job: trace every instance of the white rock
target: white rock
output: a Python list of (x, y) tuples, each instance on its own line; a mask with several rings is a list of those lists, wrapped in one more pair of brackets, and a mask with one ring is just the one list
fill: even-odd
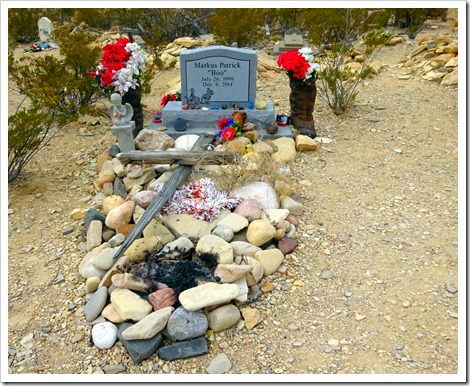
[(273, 208), (275, 209), (279, 208), (279, 204), (277, 195), (271, 185), (264, 182), (256, 182), (249, 184), (243, 186), (243, 187), (234, 189), (231, 193), (237, 195), (243, 199), (250, 198), (254, 198), (259, 202), (262, 209), (269, 209)]
[(193, 146), (199, 138), (199, 135), (190, 134), (188, 135), (183, 135), (179, 137), (175, 140), (175, 143), (174, 148), (176, 149), (190, 151)]
[(222, 225), (227, 227), (231, 229), (234, 233), (236, 233), (247, 227), (249, 225), (248, 220), (244, 217), (238, 214), (234, 213), (230, 213), (230, 214), (223, 218), (218, 224), (218, 227)]
[(179, 296), (179, 301), (186, 310), (191, 311), (196, 311), (208, 306), (221, 304), (231, 300), (239, 296), (239, 286), (235, 284), (220, 284), (209, 282), (189, 289), (182, 292)]
[(207, 252), (216, 254), (218, 257), (218, 263), (227, 264), (231, 264), (233, 261), (233, 249), (232, 245), (221, 238), (217, 236), (213, 235), (207, 235), (200, 238), (197, 244), (196, 249), (196, 253), (200, 254)]
[(105, 322), (94, 325), (92, 329), (92, 338), (93, 342), (98, 348), (103, 349), (107, 349), (113, 346), (117, 339), (118, 328), (114, 324), (110, 322)]
[[(278, 226), (281, 222), (285, 220), (289, 214), (289, 210), (284, 208), (285, 209), (269, 209), (265, 211), (262, 212), (262, 218), (260, 219), (268, 220), (274, 227), (278, 228)], [(284, 201), (283, 199), (282, 202)]]

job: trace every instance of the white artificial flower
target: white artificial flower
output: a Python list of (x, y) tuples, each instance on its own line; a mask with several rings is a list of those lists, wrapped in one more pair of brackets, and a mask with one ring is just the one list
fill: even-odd
[(298, 50), (301, 54), (306, 55), (311, 55), (312, 53), (312, 51), (310, 47), (304, 47)]
[(312, 63), (311, 65), (315, 71), (320, 71), (321, 69), (321, 68), (320, 64), (316, 63)]

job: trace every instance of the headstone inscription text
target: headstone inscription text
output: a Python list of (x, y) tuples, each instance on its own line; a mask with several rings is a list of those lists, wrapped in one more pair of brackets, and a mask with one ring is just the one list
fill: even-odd
[(198, 106), (216, 106), (237, 104), (237, 106), (246, 108), (250, 100), (255, 101), (256, 97), (256, 83), (257, 55), (255, 51), (221, 46), (203, 48), (183, 51), (180, 56), (181, 76), (181, 93), (183, 103)]

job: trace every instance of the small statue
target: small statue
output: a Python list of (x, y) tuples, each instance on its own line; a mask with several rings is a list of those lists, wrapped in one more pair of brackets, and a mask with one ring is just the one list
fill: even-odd
[(124, 106), (122, 103), (122, 96), (118, 93), (113, 93), (110, 98), (110, 100), (113, 105), (110, 109), (110, 113), (114, 126), (122, 126), (129, 125), (131, 121), (133, 114), (133, 110), (132, 106), (127, 102)]

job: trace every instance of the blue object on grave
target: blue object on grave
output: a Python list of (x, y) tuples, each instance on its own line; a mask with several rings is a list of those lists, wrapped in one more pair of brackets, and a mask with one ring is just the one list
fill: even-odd
[(254, 105), (255, 107), (253, 100), (249, 100), (248, 105), (248, 109), (252, 110), (253, 108), (254, 110)]
[(217, 105), (213, 105), (212, 107), (211, 105), (211, 110), (219, 110), (220, 108), (221, 107)]

